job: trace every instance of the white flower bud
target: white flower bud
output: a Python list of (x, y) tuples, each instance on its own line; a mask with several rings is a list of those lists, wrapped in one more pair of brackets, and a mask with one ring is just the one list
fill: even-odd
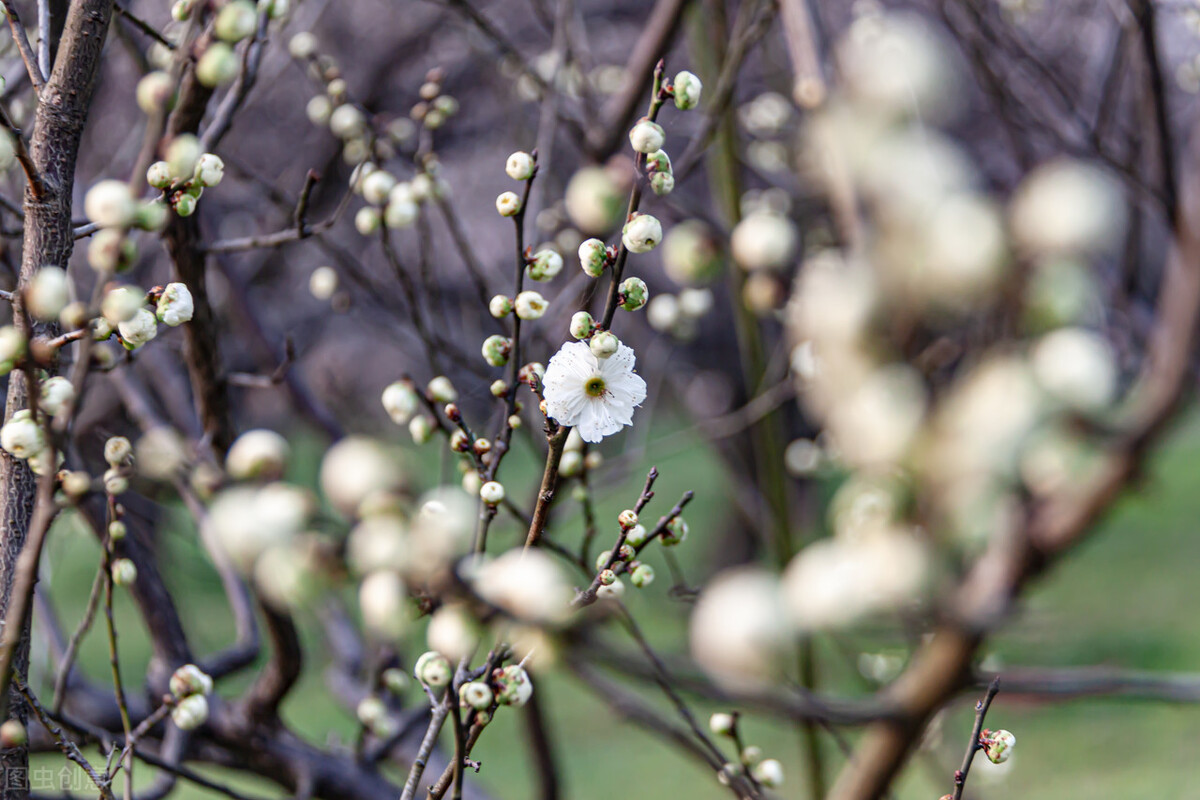
[(401, 380), (388, 385), (384, 390), (381, 398), (383, 406), (393, 421), (397, 424), (407, 424), (420, 407), (420, 400), (411, 382), (405, 380)]
[(558, 470), (559, 476), (565, 478), (575, 477), (581, 473), (584, 465), (584, 459), (580, 452), (576, 451), (569, 451), (563, 453), (560, 459)]
[(474, 653), (480, 642), (480, 630), (465, 608), (459, 604), (446, 604), (437, 609), (431, 616), (426, 634), (427, 642), (430, 648), (456, 662)]
[(674, 329), (680, 318), (679, 305), (676, 296), (665, 294), (654, 297), (649, 303), (647, 309), (647, 320), (651, 327), (662, 332), (669, 332)]
[(193, 315), (194, 308), (193, 299), (189, 289), (185, 284), (177, 282), (167, 284), (157, 303), (157, 318), (169, 326), (175, 327), (191, 320)]
[(990, 733), (984, 740), (986, 757), (993, 763), (1000, 764), (1008, 760), (1012, 754), (1012, 750), (1015, 746), (1016, 738), (1011, 732), (1002, 729)]
[(314, 270), (310, 276), (309, 283), (309, 290), (313, 297), (319, 300), (329, 300), (335, 292), (338, 286), (338, 274), (331, 266), (322, 266)]
[(110, 495), (117, 496), (125, 493), (128, 489), (128, 479), (115, 469), (108, 469), (103, 476), (103, 481), (105, 492)]
[(604, 331), (593, 335), (589, 342), (589, 346), (592, 354), (599, 359), (607, 359), (616, 353), (621, 346), (618, 337), (614, 334), (608, 331)]
[(172, 720), (181, 730), (193, 730), (199, 727), (207, 720), (209, 708), (207, 698), (202, 694), (194, 694), (180, 700), (171, 713)]
[(359, 591), (359, 602), (365, 627), (375, 635), (386, 640), (393, 641), (401, 637), (407, 628), (408, 616), (406, 606), (406, 590), (403, 582), (397, 574), (388, 570), (381, 570), (370, 573), (362, 582)]
[(167, 148), (166, 159), (172, 178), (176, 180), (189, 180), (194, 177), (196, 165), (202, 153), (200, 147), (199, 140), (193, 134), (182, 134), (173, 138)]
[(212, 42), (196, 64), (196, 79), (210, 89), (225, 85), (238, 76), (238, 55), (225, 42)]
[(581, 243), (578, 250), (579, 259), (584, 273), (591, 277), (596, 278), (602, 275), (607, 263), (607, 248), (601, 240), (594, 238), (590, 238)]
[(444, 376), (437, 376), (431, 380), (427, 386), (427, 392), (431, 399), (438, 403), (442, 404), (456, 402), (458, 399), (458, 394), (450, 379)]
[(781, 763), (775, 759), (766, 759), (761, 761), (753, 767), (751, 773), (755, 780), (766, 788), (778, 788), (784, 784), (784, 771)]
[(503, 668), (500, 675), (496, 678), (497, 690), (496, 700), (502, 705), (523, 706), (528, 702), (533, 692), (532, 682), (524, 669), (517, 665), (510, 665)]
[(126, 537), (128, 532), (126, 524), (122, 521), (118, 520), (113, 520), (108, 526), (108, 535), (112, 541), (118, 541), (122, 540)]
[(618, 523), (622, 529), (630, 529), (638, 524), (638, 514), (632, 509), (624, 509), (618, 516)]
[(428, 417), (421, 415), (417, 415), (409, 423), (409, 432), (415, 444), (421, 445), (426, 443), (432, 438), (433, 432), (433, 426)]
[(113, 583), (118, 586), (127, 586), (131, 585), (136, 581), (137, 575), (137, 569), (132, 560), (125, 558), (120, 558), (113, 561), (111, 569)]
[(254, 429), (241, 434), (232, 444), (226, 457), (225, 469), (233, 480), (247, 480), (256, 479), (275, 480), (282, 476), (290, 451), (290, 445), (282, 435), (268, 429)]
[(541, 282), (549, 281), (559, 273), (563, 266), (563, 257), (557, 252), (550, 249), (542, 249), (536, 253), (528, 267), (528, 275), (533, 280)]
[(148, 115), (156, 113), (163, 109), (169, 100), (174, 90), (173, 81), (167, 72), (159, 70), (148, 73), (138, 81), (136, 92), (136, 100), (140, 109)]
[(356, 716), (361, 724), (368, 729), (373, 729), (385, 719), (387, 715), (386, 706), (380, 698), (373, 696), (367, 696), (360, 701), (355, 710)]
[(630, 581), (636, 588), (642, 588), (652, 583), (655, 577), (655, 571), (649, 564), (639, 564), (630, 574)]
[(625, 585), (620, 579), (616, 578), (614, 573), (612, 582), (607, 584), (602, 583), (598, 588), (596, 595), (599, 600), (618, 600), (624, 596), (625, 592)]
[(171, 186), (173, 179), (169, 165), (166, 161), (156, 161), (147, 168), (146, 179), (149, 186), (158, 189), (165, 189)]
[(56, 376), (48, 379), (42, 383), (41, 388), (39, 408), (46, 413), (52, 416), (56, 416), (73, 401), (75, 393), (70, 379), (60, 376)]
[(377, 493), (394, 489), (401, 481), (401, 474), (395, 462), (379, 443), (363, 436), (348, 436), (335, 443), (326, 453), (322, 461), (320, 476), (321, 487), (332, 505), (347, 516), (355, 516), (364, 500)]
[(1125, 219), (1122, 192), (1116, 181), (1095, 167), (1072, 160), (1057, 160), (1040, 166), (1025, 178), (1014, 193), (1010, 208), (1012, 233), (1018, 244), (1031, 253), (1042, 255), (1096, 254), (1111, 249), (1120, 241)]
[(541, 318), (544, 314), (549, 304), (541, 294), (535, 291), (524, 291), (517, 295), (514, 305), (517, 316), (524, 320), (533, 320)]
[(463, 703), (479, 711), (485, 711), (490, 707), (494, 699), (493, 692), (487, 684), (481, 681), (473, 681), (465, 684), (460, 688), (460, 698)]
[(104, 318), (113, 326), (132, 318), (144, 307), (146, 295), (140, 288), (132, 286), (119, 286), (106, 293), (101, 305), (101, 310)]
[(569, 329), (571, 335), (576, 339), (585, 339), (593, 334), (596, 328), (596, 324), (591, 314), (585, 311), (579, 311), (572, 316)]
[(635, 253), (642, 253), (649, 252), (662, 241), (663, 235), (661, 224), (655, 217), (647, 214), (638, 214), (624, 225), (622, 236), (622, 242), (629, 251)]
[(736, 226), (731, 236), (730, 245), (734, 260), (743, 268), (750, 271), (759, 270), (780, 270), (790, 265), (796, 250), (798, 238), (793, 222), (783, 215), (767, 211), (759, 211), (749, 215)]
[(169, 681), (169, 689), (174, 696), (180, 699), (194, 695), (206, 695), (212, 692), (213, 686), (213, 679), (193, 664), (187, 664), (178, 668), (172, 675)]
[(735, 728), (735, 720), (732, 714), (721, 712), (711, 714), (709, 722), (709, 729), (715, 735), (732, 736)]
[(449, 685), (453, 676), (452, 668), (446, 657), (436, 651), (428, 651), (418, 658), (414, 667), (414, 676), (420, 681), (431, 688), (437, 689)]
[(23, 334), (12, 325), (0, 326), (0, 374), (6, 374), (14, 368), (15, 364), (26, 353), (26, 342)]
[(40, 453), (45, 445), (45, 438), (41, 428), (27, 411), (17, 411), (11, 419), (0, 428), (0, 446), (16, 459), (28, 459)]
[(642, 118), (633, 127), (628, 134), (631, 145), (636, 152), (647, 154), (652, 153), (662, 148), (665, 141), (665, 132), (661, 126), (647, 118)]
[(479, 490), (479, 494), (481, 498), (486, 504), (494, 506), (502, 502), (505, 497), (505, 491), (504, 487), (501, 483), (494, 481), (490, 481), (483, 484)]
[(647, 540), (648, 532), (644, 526), (640, 524), (636, 524), (627, 530), (625, 542), (632, 547), (641, 547)]
[(320, 94), (312, 97), (306, 105), (305, 110), (306, 116), (312, 124), (319, 127), (323, 127), (329, 123), (333, 109), (333, 103), (327, 96)]
[(117, 467), (131, 462), (133, 454), (133, 448), (130, 442), (126, 437), (120, 436), (115, 436), (108, 439), (105, 444), (104, 449), (104, 457), (106, 462), (113, 467)]
[(255, 31), (257, 23), (257, 16), (254, 4), (246, 0), (233, 0), (219, 10), (214, 23), (213, 31), (218, 38), (228, 42), (238, 42), (252, 35)]
[(132, 224), (136, 210), (136, 203), (128, 185), (123, 181), (110, 179), (101, 181), (91, 187), (85, 196), (85, 214), (93, 222), (102, 227), (128, 227)]
[(129, 350), (134, 350), (149, 342), (157, 336), (158, 320), (154, 313), (145, 308), (139, 308), (132, 318), (119, 323), (117, 328), (122, 340), (122, 344)]
[(514, 307), (512, 300), (505, 296), (497, 294), (493, 297), (489, 303), (489, 312), (495, 318), (499, 319), (504, 317), (513, 311)]
[(330, 116), (329, 123), (331, 132), (338, 138), (344, 140), (354, 139), (362, 135), (366, 128), (366, 119), (362, 112), (354, 105), (346, 103), (335, 108)]
[(211, 153), (205, 153), (198, 159), (195, 176), (203, 187), (214, 187), (221, 183), (224, 176), (224, 161), (218, 156)]
[(679, 285), (690, 285), (708, 283), (719, 277), (723, 266), (721, 252), (713, 233), (706, 224), (698, 220), (687, 220), (673, 226), (664, 238), (662, 256), (665, 271), (670, 279)]
[(54, 266), (44, 266), (35, 274), (26, 295), (27, 309), (32, 316), (43, 321), (55, 320), (70, 300), (70, 291), (69, 280), (64, 270)]
[(1110, 404), (1116, 392), (1118, 375), (1113, 351), (1108, 342), (1098, 334), (1078, 327), (1067, 327), (1048, 333), (1033, 348), (1031, 360), (1034, 376), (1046, 392), (1059, 402), (1073, 409), (1084, 412), (1101, 410)]
[(382, 220), (379, 210), (373, 207), (366, 207), (359, 209), (355, 216), (354, 223), (357, 231), (364, 236), (370, 236), (379, 230)]
[(288, 42), (288, 52), (294, 58), (301, 60), (306, 60), (315, 55), (318, 46), (318, 42), (315, 35), (308, 31), (304, 31), (294, 35)]
[(393, 195), (384, 210), (384, 223), (389, 229), (398, 230), (410, 227), (419, 216), (420, 210), (416, 202), (398, 198)]
[(388, 203), (390, 193), (397, 183), (395, 177), (385, 170), (377, 169), (364, 178), (361, 185), (363, 198), (370, 204), (380, 206)]
[(702, 89), (702, 84), (699, 78), (689, 71), (680, 71), (675, 77), (673, 82), (674, 100), (676, 107), (681, 110), (691, 110), (699, 105)]
[(399, 696), (407, 689), (410, 684), (410, 680), (405, 672), (397, 668), (393, 667), (383, 671), (382, 676), (382, 680), (388, 691), (395, 695)]
[(608, 172), (603, 167), (586, 167), (575, 173), (568, 184), (564, 199), (567, 212), (573, 223), (587, 234), (605, 234), (622, 219), (624, 199), (622, 189)]
[(519, 197), (515, 192), (507, 191), (500, 194), (496, 200), (496, 209), (501, 216), (507, 217), (511, 217), (516, 215), (520, 209), (521, 202)]
[(534, 173), (536, 164), (532, 156), (525, 152), (519, 151), (511, 154), (507, 160), (505, 170), (508, 176), (514, 180), (523, 181), (530, 179)]

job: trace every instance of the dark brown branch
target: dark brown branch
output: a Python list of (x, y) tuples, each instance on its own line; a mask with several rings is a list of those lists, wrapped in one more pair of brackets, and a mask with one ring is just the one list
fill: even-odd
[(994, 677), (983, 699), (977, 702), (975, 720), (966, 749), (961, 767), (955, 772), (954, 783), (953, 800), (961, 800), (967, 778), (976, 753), (982, 748), (981, 741), (981, 736), (986, 715), (995, 696), (999, 692), (1000, 681), (999, 677)]

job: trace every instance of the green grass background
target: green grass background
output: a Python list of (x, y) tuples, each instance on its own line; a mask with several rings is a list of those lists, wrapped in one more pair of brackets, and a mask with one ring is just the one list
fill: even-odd
[[(1193, 414), (1175, 429), (1136, 491), (1123, 499), (1090, 539), (1026, 596), (1019, 614), (993, 642), (989, 653), (1002, 664), (1037, 666), (1109, 665), (1151, 670), (1200, 671), (1200, 602), (1194, 592), (1200, 564), (1200, 415)], [(1131, 700), (1094, 699), (1032, 704), (1009, 700), (1001, 693), (988, 720), (992, 727), (1008, 727), (1018, 738), (1016, 753), (1007, 770), (987, 769), (973, 775), (969, 797), (1102, 798), (1109, 800), (1200, 797), (1200, 775), (1192, 763), (1200, 735), (1200, 707)], [(550, 716), (566, 797), (588, 800), (627, 797), (728, 798), (713, 777), (662, 742), (625, 723), (565, 672), (555, 670), (539, 677), (538, 689)], [(721, 526), (729, 519), (726, 481), (714, 456), (668, 423), (658, 422), (650, 438), (670, 437), (672, 453), (655, 461), (661, 474), (648, 516), (656, 519), (688, 488), (698, 494), (688, 513), (692, 535), (680, 550), (686, 574), (694, 584), (720, 559)], [(165, 568), (196, 652), (216, 651), (233, 638), (218, 580), (201, 551), (187, 517), (170, 505), (164, 509)], [(73, 628), (83, 608), (99, 552), (88, 534), (66, 521), (52, 532), (45, 573), (65, 627)], [(484, 763), (478, 779), (500, 800), (535, 797), (519, 714), (502, 709), (473, 754)], [(973, 716), (969, 698), (945, 715), (940, 744), (921, 751), (896, 787), (897, 798), (933, 799), (948, 791)], [(322, 647), (312, 646), (304, 679), (283, 708), (287, 721), (313, 742), (353, 741), (353, 716), (334, 702), (321, 684)], [(686, 634), (686, 607), (667, 597), (666, 566), (657, 554), (649, 559), (662, 576), (650, 589), (628, 592), (629, 602), (654, 643), (665, 653), (682, 649)], [(746, 724), (747, 739), (784, 763), (789, 777), (781, 796), (802, 797), (798, 734), (791, 724), (753, 719)], [(117, 604), (121, 656), (128, 682), (137, 684), (149, 653), (136, 611), (123, 595)], [(842, 641), (818, 641), (821, 671), (833, 685), (851, 689), (864, 685)], [(599, 519), (609, 520), (636, 498), (650, 463), (633, 456), (623, 482), (599, 496)], [(108, 679), (107, 648), (99, 622), (81, 650), (81, 665), (97, 680)], [(517, 450), (506, 469), (508, 487), (533, 487), (537, 468), (532, 452)], [(314, 483), (319, 446), (300, 439), (292, 480)], [(241, 775), (201, 766), (202, 770), (263, 797), (287, 796), (275, 786)], [(565, 541), (576, 538), (581, 525), (576, 515), (564, 513), (556, 523)], [(514, 525), (498, 525), (491, 541), (515, 546), (522, 534)], [(34, 757), (42, 778), (63, 768), (63, 758), (50, 754)], [(181, 783), (180, 800), (219, 795)], [(830, 768), (840, 767), (841, 757), (832, 740), (823, 742)], [(46, 675), (43, 648), (34, 647), (33, 677)], [(249, 679), (244, 675), (219, 688), (234, 695)], [(433, 444), (425, 454), (406, 453), (409, 460), (437, 458)], [(140, 765), (136, 782), (152, 780), (153, 770)], [(645, 696), (666, 711), (661, 698), (648, 691)], [(705, 718), (712, 708), (697, 702), (696, 711)], [(307, 629), (308, 641), (318, 643), (315, 631)], [(89, 794), (77, 778), (75, 790)]]

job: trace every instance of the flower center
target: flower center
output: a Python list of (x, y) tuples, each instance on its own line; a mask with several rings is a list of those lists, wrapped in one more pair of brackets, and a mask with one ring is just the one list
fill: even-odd
[(606, 391), (606, 385), (604, 379), (600, 376), (593, 376), (584, 383), (584, 391), (589, 397), (598, 398), (604, 395)]

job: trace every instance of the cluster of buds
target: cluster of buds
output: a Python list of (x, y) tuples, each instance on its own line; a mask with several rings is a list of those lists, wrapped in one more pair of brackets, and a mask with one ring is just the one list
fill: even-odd
[(209, 710), (207, 696), (212, 692), (213, 682), (211, 677), (192, 664), (187, 664), (175, 671), (170, 678), (169, 686), (175, 705), (171, 715), (175, 725), (184, 730), (195, 730), (207, 720)]
[(410, 110), (411, 119), (429, 130), (435, 130), (441, 127), (447, 119), (459, 111), (459, 101), (452, 96), (444, 93), (443, 86), (445, 75), (441, 68), (433, 68), (426, 73), (424, 81), (419, 90), (420, 99)]
[(670, 159), (667, 153), (661, 149), (646, 155), (645, 168), (652, 191), (659, 196), (667, 195), (674, 189), (675, 183)]
[(714, 735), (729, 737), (739, 746), (739, 764), (725, 764), (721, 771), (720, 777), (723, 783), (727, 783), (733, 777), (747, 772), (754, 781), (766, 788), (778, 788), (784, 783), (784, 773), (782, 765), (778, 760), (765, 758), (761, 748), (754, 745), (742, 746), (738, 727), (739, 717), (737, 713), (718, 712), (711, 715), (709, 722), (709, 729)]
[(123, 270), (132, 264), (136, 257), (136, 248), (127, 236), (130, 229), (157, 231), (165, 225), (167, 218), (167, 206), (157, 199), (141, 204), (135, 198), (129, 185), (123, 181), (110, 179), (100, 181), (91, 187), (85, 196), (84, 213), (100, 230), (92, 237), (87, 253), (89, 265), (100, 272), (106, 273)]
[(167, 149), (165, 160), (155, 162), (147, 169), (146, 180), (151, 187), (161, 190), (165, 200), (179, 216), (186, 217), (194, 213), (205, 188), (218, 186), (224, 177), (224, 163), (218, 155), (201, 151), (199, 140), (194, 135), (184, 134), (174, 138)]
[(97, 341), (104, 341), (116, 334), (126, 350), (135, 350), (157, 337), (159, 322), (175, 327), (191, 320), (194, 312), (194, 301), (190, 291), (184, 283), (169, 283), (164, 287), (154, 287), (149, 294), (131, 285), (117, 286), (107, 292), (101, 303), (101, 316), (91, 322), (92, 337)]

